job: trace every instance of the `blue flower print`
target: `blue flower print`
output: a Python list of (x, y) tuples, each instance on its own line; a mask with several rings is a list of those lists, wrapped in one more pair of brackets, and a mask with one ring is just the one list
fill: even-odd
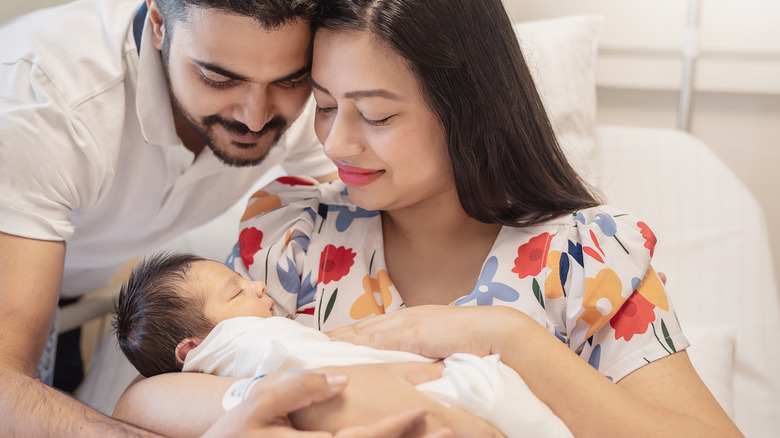
[(463, 305), (475, 299), (477, 300), (477, 305), (484, 306), (492, 305), (495, 298), (507, 302), (511, 302), (516, 301), (519, 297), (519, 293), (505, 284), (492, 281), (498, 266), (498, 261), (496, 257), (492, 256), (487, 260), (480, 276), (476, 283), (472, 292), (467, 296), (456, 301), (454, 305)]
[(279, 281), (284, 290), (292, 294), (298, 294), (301, 287), (300, 277), (293, 260), (287, 257), (286, 262), (288, 269), (283, 268), (281, 263), (277, 263), (276, 270)]
[(241, 260), (240, 247), (237, 241), (233, 248), (231, 253), (227, 257), (225, 263), (228, 267), (230, 267), (235, 270), (236, 269), (235, 260)]
[(615, 235), (617, 231), (617, 227), (615, 222), (613, 218), (609, 215), (600, 211), (594, 221), (599, 227), (606, 236), (611, 237)]
[(588, 362), (591, 366), (597, 370), (599, 369), (601, 352), (601, 345), (597, 344), (593, 349), (590, 356), (588, 360)]
[(312, 274), (310, 271), (300, 285), (300, 290), (297, 297), (297, 307), (300, 308), (314, 301), (316, 292), (316, 284), (312, 284), (311, 279)]
[(372, 217), (380, 214), (380, 212), (375, 210), (371, 211), (365, 210), (355, 206), (354, 210), (347, 206), (338, 206), (332, 205), (329, 209), (330, 211), (334, 211), (338, 213), (336, 220), (336, 227), (337, 231), (342, 232), (349, 228), (349, 227), (355, 219)]

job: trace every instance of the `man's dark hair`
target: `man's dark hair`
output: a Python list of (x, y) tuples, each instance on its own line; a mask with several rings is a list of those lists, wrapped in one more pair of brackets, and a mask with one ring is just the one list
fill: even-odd
[(323, 10), (314, 23), (314, 29), (367, 31), (406, 60), (417, 79), (424, 99), (443, 127), (459, 200), (468, 215), (482, 222), (518, 226), (540, 223), (558, 215), (597, 205), (598, 201), (568, 162), (558, 144), (530, 73), (522, 55), (514, 29), (501, 0), (323, 0)]
[(180, 342), (189, 337), (205, 337), (215, 326), (203, 314), (204, 298), (187, 289), (189, 282), (187, 275), (192, 263), (205, 260), (192, 254), (180, 253), (159, 253), (143, 260), (133, 269), (126, 283), (122, 285), (115, 311), (113, 326), (120, 348), (128, 359), (143, 376), (148, 377), (159, 374), (178, 371), (182, 368), (175, 355), (175, 349)]
[(255, 20), (259, 25), (268, 30), (273, 30), (299, 19), (311, 22), (314, 18), (318, 10), (318, 0), (156, 0), (166, 26), (166, 32), (172, 32), (174, 23), (186, 20), (188, 11), (192, 7), (215, 10), (220, 12), (249, 17)]

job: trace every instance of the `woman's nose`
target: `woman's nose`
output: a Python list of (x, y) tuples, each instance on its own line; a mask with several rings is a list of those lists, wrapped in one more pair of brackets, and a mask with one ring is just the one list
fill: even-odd
[(360, 134), (360, 126), (349, 119), (348, 115), (339, 114), (335, 117), (323, 144), (325, 155), (332, 160), (344, 159), (359, 155), (363, 149), (363, 144)]

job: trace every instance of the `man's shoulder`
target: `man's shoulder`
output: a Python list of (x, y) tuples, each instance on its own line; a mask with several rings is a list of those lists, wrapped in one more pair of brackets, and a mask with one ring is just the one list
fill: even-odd
[(3, 42), (0, 52), (0, 66), (6, 71), (1, 76), (8, 80), (7, 75), (30, 75), (33, 81), (32, 73), (45, 77), (46, 81), (74, 102), (122, 79), (127, 72), (126, 55), (131, 48), (128, 43), (128, 34), (134, 13), (142, 4), (137, 0), (78, 0), (58, 7), (38, 10), (11, 21), (0, 28), (0, 38)]

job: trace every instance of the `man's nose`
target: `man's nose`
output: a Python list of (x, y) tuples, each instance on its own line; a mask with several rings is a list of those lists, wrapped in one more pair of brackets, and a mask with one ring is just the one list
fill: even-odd
[(271, 105), (266, 86), (258, 89), (251, 89), (243, 98), (241, 102), (237, 105), (233, 116), (238, 121), (246, 125), (252, 131), (256, 132), (260, 131), (271, 118)]

